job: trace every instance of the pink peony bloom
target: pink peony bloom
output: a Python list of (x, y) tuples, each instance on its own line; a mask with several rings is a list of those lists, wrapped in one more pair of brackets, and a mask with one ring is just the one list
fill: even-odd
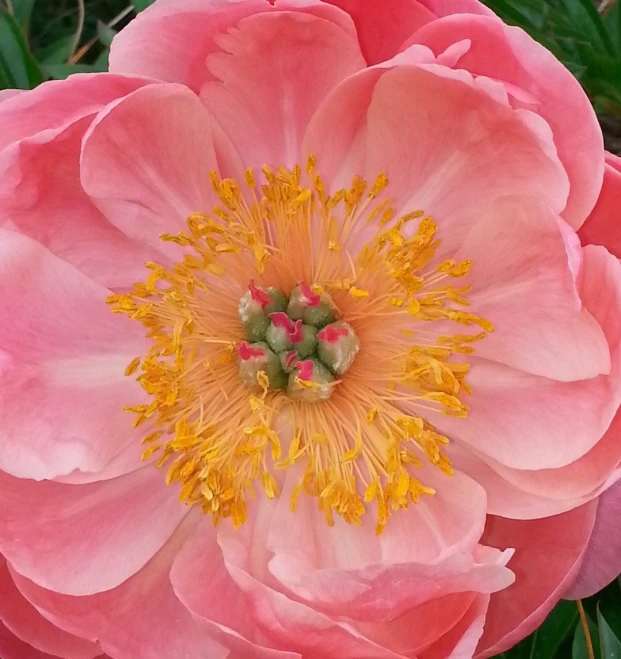
[(619, 572), (620, 541), (607, 522), (619, 507), (621, 363), (621, 243), (617, 226), (621, 181), (619, 159), (605, 156), (596, 117), (577, 82), (554, 57), (517, 28), (508, 28), (476, 0), (159, 0), (114, 39), (109, 74), (79, 75), (26, 92), (0, 94), (0, 550), (1, 554), (0, 655), (5, 659), (356, 659), (461, 659), (492, 657), (534, 630), (561, 596), (584, 596)]

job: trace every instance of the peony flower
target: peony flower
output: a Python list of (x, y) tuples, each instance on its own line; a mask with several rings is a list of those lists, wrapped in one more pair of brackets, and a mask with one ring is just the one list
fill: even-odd
[(606, 166), (601, 134), (588, 100), (568, 71), (520, 30), (507, 27), (475, 0), (363, 2), (359, 0), (159, 0), (114, 39), (108, 74), (81, 75), (0, 97), (0, 294), (3, 304), (0, 320), (0, 551), (3, 557), (0, 650), (3, 658), (128, 659), (460, 659), (494, 656), (532, 631), (561, 597), (592, 592), (621, 567), (601, 538), (618, 498), (620, 368), (621, 270), (613, 220), (621, 186), (614, 158)]

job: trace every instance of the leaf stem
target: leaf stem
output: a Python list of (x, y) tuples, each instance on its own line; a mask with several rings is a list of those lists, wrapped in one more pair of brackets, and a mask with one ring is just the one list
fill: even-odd
[(595, 657), (593, 645), (589, 627), (584, 608), (582, 602), (579, 598), (576, 602), (585, 638), (587, 654), (589, 659), (595, 659)]

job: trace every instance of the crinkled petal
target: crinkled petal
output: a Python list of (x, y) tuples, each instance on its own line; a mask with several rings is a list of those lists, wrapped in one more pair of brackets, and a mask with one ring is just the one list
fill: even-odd
[(174, 488), (167, 486), (161, 471), (149, 465), (137, 471), (115, 479), (87, 484), (71, 485), (50, 481), (36, 482), (0, 473), (0, 551), (17, 571), (44, 588), (73, 595), (87, 595), (114, 588), (140, 570), (168, 540), (189, 510), (178, 499)]
[(577, 573), (593, 527), (597, 502), (592, 502), (570, 512), (541, 520), (527, 521), (518, 521), (491, 516), (482, 542), (499, 548), (514, 547), (516, 551), (508, 566), (516, 575), (515, 583), (508, 588), (492, 595), (482, 638), (479, 643), (475, 657), (482, 659), (492, 657), (510, 647), (529, 634), (539, 625), (563, 594)]
[(574, 228), (578, 228), (595, 205), (601, 185), (603, 170), (602, 152), (603, 144), (601, 130), (591, 104), (580, 84), (564, 65), (520, 28), (507, 26), (496, 17), (460, 14), (447, 16), (422, 27), (407, 43), (419, 43), (430, 47), (436, 53), (442, 52), (452, 44), (468, 39), (471, 45), (455, 66), (477, 75), (489, 77), (505, 84), (515, 107), (521, 107), (532, 110), (543, 117), (551, 127), (560, 160), (569, 176), (571, 186), (567, 205), (562, 214), (565, 220)]
[(138, 325), (111, 313), (105, 302), (109, 291), (52, 254), (34, 240), (13, 231), (0, 230), (0, 298), (3, 302), (3, 312), (0, 318), (0, 414), (2, 421), (0, 432), (0, 468), (16, 476), (42, 479), (67, 474), (77, 469), (92, 472), (100, 471), (127, 445), (134, 434), (130, 415), (123, 411), (123, 405), (142, 403), (144, 394), (137, 383), (124, 376), (125, 367), (138, 355), (142, 354), (145, 340)]
[(217, 39), (220, 50), (208, 56), (207, 67), (216, 81), (206, 83), (201, 90), (201, 97), (219, 124), (231, 139), (246, 166), (283, 165), (290, 167), (300, 160), (300, 145), (308, 123), (314, 112), (333, 87), (353, 73), (366, 67), (355, 38), (332, 21), (297, 12), (260, 13), (240, 21), (236, 30)]

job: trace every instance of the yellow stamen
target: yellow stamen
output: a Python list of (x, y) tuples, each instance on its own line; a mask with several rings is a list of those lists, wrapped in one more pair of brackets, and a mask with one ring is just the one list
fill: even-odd
[[(301, 463), (303, 474), (291, 493), (291, 509), (296, 510), (300, 496), (315, 496), (328, 524), (334, 524), (334, 513), (356, 525), (371, 508), (380, 534), (392, 513), (436, 492), (414, 475), (426, 461), (448, 476), (454, 472), (443, 450), (449, 439), (437, 432), (430, 419), (444, 415), (463, 417), (468, 414), (468, 362), (463, 359), (494, 327), (468, 307), (469, 284), (454, 286), (455, 279), (467, 278), (474, 263), (435, 259), (441, 235), (435, 222), (418, 209), (398, 217), (385, 193), (389, 182), (382, 172), (371, 184), (356, 176), (347, 188), (331, 192), (317, 171), (316, 156), (310, 155), (304, 167), (247, 169), (243, 186), (212, 173), (211, 183), (221, 202), (210, 211), (199, 209), (187, 219), (187, 231), (160, 237), (185, 249), (181, 261), (170, 267), (149, 261), (145, 281), (135, 284), (133, 291), (109, 296), (112, 312), (124, 314), (143, 325), (152, 344), (147, 354), (130, 362), (125, 375), (134, 376), (151, 399), (150, 404), (129, 406), (136, 427), (145, 426), (145, 461), (158, 453), (154, 465), (167, 467), (166, 482), (180, 484), (180, 498), (189, 505), (197, 505), (217, 523), (228, 516), (237, 527), (247, 518), (247, 496), (253, 499), (258, 483), (268, 498), (279, 496), (281, 471)], [(238, 376), (236, 350), (245, 337), (238, 315), (238, 304), (253, 279), (259, 287), (290, 291), (305, 281), (317, 295), (328, 291), (338, 317), (354, 329), (361, 349), (349, 372), (329, 384), (334, 394), (328, 399), (310, 403), (287, 396), (287, 389), (270, 390), (270, 376), (259, 370), (255, 387), (246, 387)], [(473, 333), (446, 333), (447, 322), (478, 329)], [(318, 383), (292, 375), (290, 381), (302, 387), (318, 387)], [(355, 238), (375, 227), (375, 234), (361, 248)]]

